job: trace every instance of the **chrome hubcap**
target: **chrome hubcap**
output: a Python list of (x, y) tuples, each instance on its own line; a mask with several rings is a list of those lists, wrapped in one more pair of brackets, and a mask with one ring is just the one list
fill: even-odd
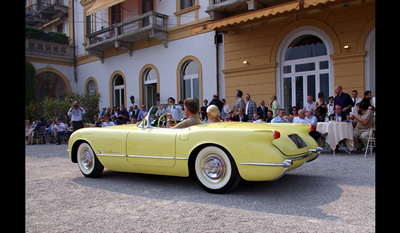
[(93, 157), (94, 159), (91, 149), (85, 148), (87, 149), (82, 150), (81, 155), (81, 163), (84, 168), (84, 169), (89, 170), (92, 168), (93, 164)]
[(202, 173), (205, 179), (206, 178), (209, 182), (216, 183), (217, 183), (224, 179), (224, 178), (226, 174), (226, 166), (224, 161), (218, 154), (210, 153), (205, 156), (202, 161)]

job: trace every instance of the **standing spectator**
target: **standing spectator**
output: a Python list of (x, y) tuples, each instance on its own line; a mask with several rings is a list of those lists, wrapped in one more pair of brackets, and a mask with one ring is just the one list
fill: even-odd
[(318, 95), (318, 99), (315, 103), (314, 108), (314, 116), (317, 118), (318, 122), (324, 122), (326, 117), (327, 111), (327, 102), (323, 100), (324, 98), (324, 94), (323, 92), (319, 92)]
[(352, 98), (352, 110), (351, 112), (353, 112), (354, 116), (357, 112), (356, 107), (356, 104), (361, 102), (362, 100), (362, 99), (358, 97), (358, 92), (357, 90), (353, 90), (351, 94)]
[(349, 116), (348, 119), (352, 119), (354, 120), (353, 124), (355, 124), (355, 127), (353, 131), (353, 137), (354, 145), (356, 149), (357, 154), (361, 153), (362, 147), (362, 146), (359, 141), (360, 139), (363, 144), (365, 148), (366, 145), (368, 140), (369, 132), (369, 128), (373, 127), (373, 115), (372, 111), (368, 109), (368, 103), (361, 101), (360, 103), (356, 105), (358, 115)]
[(136, 119), (138, 118), (140, 110), (136, 104), (134, 107), (134, 115)]
[(55, 118), (53, 124), (54, 122), (52, 129), (56, 134), (56, 138), (57, 142), (56, 145), (60, 145), (61, 143), (61, 135), (68, 135), (68, 133), (64, 123), (63, 123), (57, 118)]
[(271, 98), (271, 109), (273, 114), (273, 118), (277, 116), (278, 112), (278, 110), (280, 107), (278, 101), (277, 103), (277, 99), (276, 95), (273, 95)]
[(365, 102), (369, 107), (371, 105), (371, 101), (372, 95), (371, 91), (368, 90), (364, 92), (364, 97), (361, 101), (361, 102)]
[(335, 87), (335, 92), (337, 95), (334, 100), (334, 104), (336, 105), (340, 105), (342, 109), (343, 117), (346, 118), (345, 116), (346, 116), (350, 113), (352, 105), (352, 101), (350, 95), (342, 91), (342, 86), (339, 85)]
[(286, 113), (284, 109), (279, 109), (278, 111), (278, 115), (271, 120), (271, 123), (289, 123), (288, 119), (286, 118), (285, 117)]
[(145, 105), (142, 105), (137, 118), (137, 121), (140, 121), (144, 119), (147, 114), (148, 110), (147, 112), (146, 107)]
[(229, 113), (231, 109), (230, 108), (229, 104), (227, 104), (225, 99), (222, 99), (223, 107), (221, 113), (221, 115), (224, 120), (228, 118), (229, 118)]
[(129, 115), (129, 120), (133, 118), (131, 117), (135, 117), (136, 119), (135, 113), (132, 105), (131, 107), (130, 105), (128, 113)]
[(242, 97), (243, 93), (241, 90), (237, 90), (236, 93), (236, 100), (233, 106), (233, 111), (237, 113), (239, 110), (239, 108), (243, 108), (244, 110), (245, 106), (245, 103)]
[(201, 107), (201, 119), (203, 122), (206, 116), (207, 116), (207, 112), (206, 112), (208, 105), (208, 101), (206, 98), (203, 103), (205, 104)]
[(219, 98), (219, 96), (216, 92), (213, 96), (213, 98), (210, 102), (209, 105), (216, 105), (218, 108), (220, 113), (221, 112), (222, 112), (223, 105), (224, 105), (222, 101)]
[(262, 100), (258, 103), (261, 105), (257, 108), (257, 112), (260, 114), (260, 118), (264, 121), (266, 120), (267, 116), (268, 109), (265, 105), (265, 102), (266, 101)]
[(327, 107), (328, 113), (327, 111), (328, 116), (332, 114), (334, 114), (334, 108), (335, 110), (334, 102), (334, 98), (335, 97), (331, 96), (329, 98), (329, 103)]
[(77, 101), (73, 101), (72, 106), (69, 110), (68, 112), (68, 116), (72, 117), (71, 118), (72, 123), (73, 131), (75, 131), (79, 129), (84, 127), (83, 120), (83, 115), (85, 114), (85, 110), (79, 106), (79, 102)]
[(315, 101), (314, 103), (313, 98), (313, 97), (309, 95), (308, 97), (307, 95), (307, 101), (304, 105), (303, 109), (307, 111), (309, 108), (311, 112), (313, 115), (314, 113)]
[(256, 103), (252, 100), (250, 94), (246, 94), (245, 97), (246, 101), (247, 101), (245, 109), (245, 113), (248, 117), (249, 118), (249, 122), (252, 122), (254, 119), (254, 113), (257, 112), (257, 107)]
[(118, 112), (118, 116), (116, 121), (117, 125), (126, 124), (129, 118), (129, 113), (127, 111), (125, 106), (121, 104), (120, 109)]

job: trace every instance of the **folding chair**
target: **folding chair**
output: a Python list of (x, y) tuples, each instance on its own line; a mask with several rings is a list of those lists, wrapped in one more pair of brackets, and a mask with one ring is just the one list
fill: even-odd
[(364, 158), (366, 158), (368, 150), (369, 148), (370, 150), (370, 155), (372, 155), (372, 151), (375, 146), (376, 148), (375, 135), (375, 130), (374, 128), (370, 128), (369, 130), (369, 134), (366, 148)]

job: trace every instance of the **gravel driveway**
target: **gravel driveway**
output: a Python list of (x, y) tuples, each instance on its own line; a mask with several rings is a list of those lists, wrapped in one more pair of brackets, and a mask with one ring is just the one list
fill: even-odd
[(84, 178), (77, 165), (70, 162), (65, 144), (59, 145), (26, 145), (26, 215), (25, 226), (27, 232), (211, 232), (352, 232), (375, 232), (375, 154), (364, 159), (363, 155), (331, 154), (323, 154), (316, 160), (298, 169), (289, 172), (279, 180), (271, 182), (243, 182), (231, 193), (223, 195), (206, 193), (192, 178), (185, 178), (112, 172), (105, 170), (100, 178), (94, 179)]

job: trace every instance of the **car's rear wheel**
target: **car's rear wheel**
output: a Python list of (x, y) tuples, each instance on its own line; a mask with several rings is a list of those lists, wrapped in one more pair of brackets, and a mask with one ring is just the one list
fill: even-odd
[(77, 152), (77, 160), (79, 168), (82, 174), (86, 177), (94, 178), (98, 177), (102, 174), (104, 167), (100, 162), (89, 144), (85, 142), (84, 142), (79, 145)]
[(234, 189), (240, 182), (241, 178), (239, 174), (235, 163), (232, 157), (229, 152), (222, 148), (215, 146), (207, 146), (198, 153), (194, 164), (194, 168), (196, 176), (202, 187), (207, 191), (213, 193), (225, 193), (230, 191)]

